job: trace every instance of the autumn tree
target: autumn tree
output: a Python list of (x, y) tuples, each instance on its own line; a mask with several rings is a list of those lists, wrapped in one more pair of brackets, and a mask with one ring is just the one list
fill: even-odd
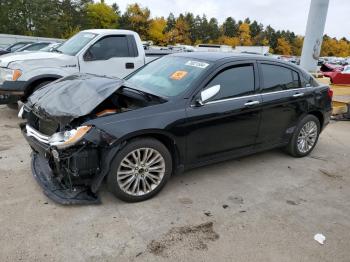
[(301, 56), (302, 49), (303, 45), (304, 38), (301, 36), (296, 36), (295, 40), (293, 42), (291, 48), (292, 46), (292, 51), (293, 55), (300, 56)]
[[(238, 21), (231, 17), (226, 18), (220, 26), (216, 18), (208, 17), (204, 14), (195, 16), (191, 13), (179, 14), (177, 18), (172, 12), (166, 19), (158, 18), (151, 19), (151, 11), (146, 7), (142, 7), (138, 4), (130, 4), (123, 13), (116, 3), (110, 4), (103, 0), (0, 0), (0, 33), (63, 38), (68, 38), (82, 30), (90, 28), (119, 28), (128, 29), (138, 32), (143, 40), (152, 40), (159, 45), (165, 45), (179, 43), (191, 44), (208, 43), (224, 44), (229, 46), (246, 45), (269, 45), (273, 53), (300, 55), (303, 43), (303, 38), (288, 30), (276, 30), (270, 25), (265, 27), (257, 21), (247, 18)], [(350, 56), (350, 41), (345, 38), (337, 39), (325, 35), (321, 51), (321, 56)]]
[(118, 17), (115, 11), (112, 7), (102, 2), (99, 3), (93, 3), (88, 5), (87, 8), (87, 14), (88, 24), (90, 28), (117, 28), (118, 24), (117, 26)]
[(286, 39), (281, 37), (282, 38), (278, 38), (277, 43), (277, 45), (274, 51), (275, 51), (275, 53), (282, 55), (291, 55), (292, 53), (292, 49), (290, 44)]
[(222, 35), (224, 36), (220, 36), (217, 41), (218, 44), (222, 44), (227, 45), (232, 47), (236, 47), (236, 46), (240, 45), (240, 39), (237, 37), (230, 37), (226, 36)]
[(177, 20), (176, 21), (174, 29), (169, 32), (169, 39), (170, 39), (172, 43), (186, 44), (190, 44), (191, 42), (189, 36), (189, 27), (184, 18), (184, 16), (179, 16)]
[(168, 40), (168, 35), (165, 31), (167, 23), (165, 19), (162, 17), (158, 18), (155, 18), (151, 20), (150, 27), (148, 32), (149, 38), (149, 40), (152, 40), (155, 44), (160, 45), (166, 45)]
[(132, 30), (137, 32), (140, 36), (142, 39), (146, 40), (148, 36), (148, 32), (150, 25), (150, 11), (149, 9), (145, 7), (145, 8), (142, 7), (138, 4), (129, 4), (126, 11), (122, 16), (120, 20), (120, 27), (126, 29)]
[(250, 33), (250, 28), (248, 23), (242, 23), (239, 27), (239, 33), (240, 45), (247, 46), (252, 45)]

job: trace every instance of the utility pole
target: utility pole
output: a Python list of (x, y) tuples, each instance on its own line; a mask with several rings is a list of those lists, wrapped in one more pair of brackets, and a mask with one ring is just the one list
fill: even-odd
[(325, 25), (328, 9), (329, 4), (329, 0), (311, 0), (310, 8), (308, 18), (305, 36), (303, 46), (300, 65), (306, 70), (310, 72), (317, 72), (317, 64), (320, 54), (323, 37)]

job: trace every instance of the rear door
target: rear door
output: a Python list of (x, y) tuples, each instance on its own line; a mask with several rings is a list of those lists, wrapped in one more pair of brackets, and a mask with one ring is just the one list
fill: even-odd
[(80, 71), (84, 73), (88, 73), (100, 75), (112, 76), (120, 78), (123, 78), (144, 64), (144, 58), (139, 55), (135, 39), (132, 35), (109, 35), (100, 39), (95, 43), (83, 54), (79, 60), (80, 66)]
[(258, 140), (257, 143), (264, 146), (271, 147), (287, 141), (287, 140), (293, 132), (296, 125), (301, 115), (308, 111), (308, 100), (313, 98), (312, 88), (302, 85), (305, 85), (304, 81), (301, 81), (301, 76), (297, 70), (284, 64), (269, 62), (258, 62), (261, 81), (261, 88), (260, 92), (262, 96), (262, 104), (261, 121)]
[[(256, 65), (253, 60), (242, 63), (235, 63), (227, 64), (218, 69), (207, 81), (203, 90), (212, 86), (217, 85), (221, 86), (220, 92), (212, 99), (201, 106), (194, 106), (194, 100), (187, 109), (188, 118), (187, 123), (188, 134), (187, 138), (188, 152), (187, 158), (190, 164), (209, 161), (217, 157), (232, 156), (240, 151), (252, 149), (255, 143), (258, 130), (260, 114), (260, 104), (261, 100), (260, 95), (255, 93), (255, 88), (258, 80), (257, 75)], [(196, 97), (200, 96), (200, 89)]]

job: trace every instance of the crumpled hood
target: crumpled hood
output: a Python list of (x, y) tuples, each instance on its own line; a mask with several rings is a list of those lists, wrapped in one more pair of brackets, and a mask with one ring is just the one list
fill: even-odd
[(112, 78), (88, 74), (77, 74), (62, 78), (43, 87), (32, 94), (28, 99), (26, 106), (32, 109), (37, 114), (40, 116), (57, 121), (62, 124), (66, 124), (79, 117), (87, 115), (106, 99), (116, 91), (123, 85), (124, 80), (116, 78)]
[(62, 54), (55, 52), (14, 52), (16, 53), (11, 53), (3, 55), (0, 58), (0, 67), (8, 67), (10, 63), (14, 62), (25, 61), (31, 61), (40, 59), (40, 66), (45, 66), (45, 63), (53, 60), (57, 64), (58, 61), (63, 61), (63, 63), (67, 63), (67, 61), (75, 61), (75, 57)]

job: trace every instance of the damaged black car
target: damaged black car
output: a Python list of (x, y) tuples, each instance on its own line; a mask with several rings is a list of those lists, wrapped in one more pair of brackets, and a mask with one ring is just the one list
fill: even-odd
[(22, 132), (32, 149), (32, 173), (48, 197), (61, 204), (78, 204), (99, 203), (98, 191), (104, 180), (115, 196), (125, 201), (134, 202), (149, 199), (162, 189), (172, 174), (191, 168), (276, 147), (285, 147), (290, 154), (297, 157), (305, 156), (311, 152), (316, 144), (321, 130), (328, 124), (331, 110), (331, 94), (328, 86), (320, 86), (310, 75), (294, 65), (258, 56), (200, 52), (170, 55), (157, 60), (143, 67), (124, 79), (119, 79), (87, 74), (77, 74), (60, 79), (36, 91), (21, 108), (19, 116), (26, 120), (21, 125)]

